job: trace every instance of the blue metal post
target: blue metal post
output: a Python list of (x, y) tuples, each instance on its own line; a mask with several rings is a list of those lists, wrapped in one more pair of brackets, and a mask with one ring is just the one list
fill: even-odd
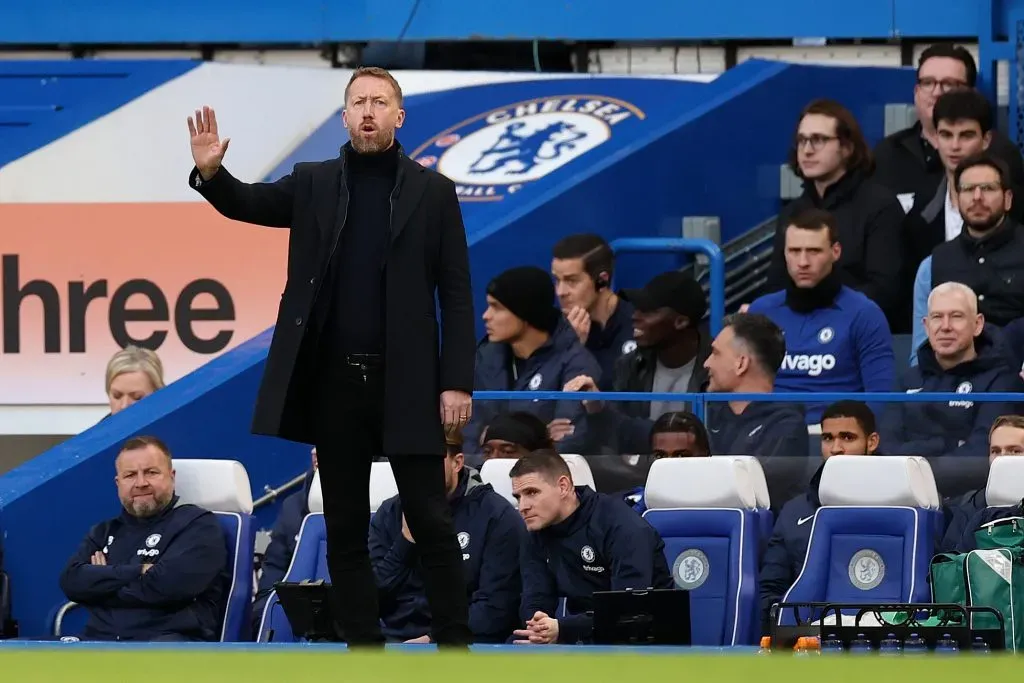
[(717, 335), (720, 330), (725, 313), (725, 264), (723, 255), (719, 246), (710, 240), (702, 239), (668, 238), (625, 238), (612, 241), (610, 245), (614, 253), (666, 253), (701, 253), (708, 257), (710, 269), (710, 327), (713, 335)]

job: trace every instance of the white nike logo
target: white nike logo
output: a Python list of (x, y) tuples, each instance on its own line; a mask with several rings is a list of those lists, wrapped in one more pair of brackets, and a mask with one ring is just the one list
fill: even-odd
[(814, 514), (810, 516), (804, 518), (798, 519), (797, 523), (798, 525), (802, 525), (814, 518)]

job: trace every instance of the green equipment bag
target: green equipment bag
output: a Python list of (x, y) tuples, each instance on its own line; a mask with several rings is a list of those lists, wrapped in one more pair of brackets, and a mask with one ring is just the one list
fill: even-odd
[[(964, 554), (940, 554), (933, 558), (930, 569), (933, 600), (938, 603), (951, 603), (966, 606), (990, 607), (999, 610), (1004, 618), (1005, 644), (1007, 651), (1024, 651), (1024, 517), (1011, 517), (990, 522), (976, 531), (975, 536), (978, 548)], [(976, 629), (999, 628), (994, 616), (977, 613), (971, 626)]]

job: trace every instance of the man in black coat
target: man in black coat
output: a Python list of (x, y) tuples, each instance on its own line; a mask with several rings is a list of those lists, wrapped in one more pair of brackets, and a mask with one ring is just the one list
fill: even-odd
[[(407, 158), (395, 136), (405, 117), (400, 86), (386, 69), (357, 68), (346, 87), (343, 120), (351, 137), (337, 158), (322, 162), (297, 164), (291, 174), (273, 183), (243, 183), (221, 166), (230, 139), (220, 140), (214, 110), (204, 107), (189, 124), (194, 167), (188, 183), (228, 218), (270, 227), (290, 227), (287, 281), (255, 409), (253, 432), (316, 445), (324, 498), (329, 567), (342, 635), (350, 646), (382, 645), (377, 594), (367, 548), (370, 462), (378, 455), (389, 457), (410, 529), (417, 542), (433, 624), (431, 638), (440, 645), (464, 646), (471, 638), (460, 553), (446, 496), (444, 473), (444, 432), (465, 425), (470, 418), (476, 344), (466, 237), (454, 183)], [(440, 338), (436, 314), (435, 293), (441, 311)]]
[(891, 331), (909, 326), (909, 307), (901, 298), (899, 277), (903, 268), (901, 249), (905, 214), (894, 194), (870, 178), (873, 165), (869, 149), (859, 123), (850, 111), (834, 100), (819, 99), (811, 102), (804, 108), (795, 131), (795, 141), (790, 150), (789, 163), (791, 170), (804, 181), (802, 196), (783, 207), (778, 216), (773, 250), (763, 295), (785, 289), (788, 279), (785, 255), (786, 233), (794, 218), (812, 208), (827, 211), (835, 217), (842, 251), (835, 268), (842, 284), (863, 294), (873, 301), (885, 312)]

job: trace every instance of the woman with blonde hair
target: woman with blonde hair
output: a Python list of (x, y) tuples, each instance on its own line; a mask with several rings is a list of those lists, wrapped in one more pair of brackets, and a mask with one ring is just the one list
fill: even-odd
[(107, 365), (105, 377), (105, 386), (109, 401), (111, 414), (115, 414), (165, 386), (163, 365), (159, 357), (154, 351), (136, 346), (130, 344), (113, 355)]

